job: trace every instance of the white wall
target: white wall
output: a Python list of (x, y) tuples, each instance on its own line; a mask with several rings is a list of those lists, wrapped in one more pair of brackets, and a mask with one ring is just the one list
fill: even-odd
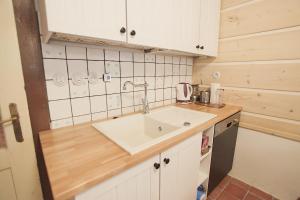
[(276, 197), (283, 200), (296, 200), (300, 195), (300, 143), (293, 141), (270, 135), (242, 128), (239, 128), (237, 143), (233, 168), (230, 175), (264, 191), (271, 194)]

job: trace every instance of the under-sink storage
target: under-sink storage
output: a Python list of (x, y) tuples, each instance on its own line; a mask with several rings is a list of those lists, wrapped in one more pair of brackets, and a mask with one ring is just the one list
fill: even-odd
[(126, 171), (107, 180), (80, 194), (75, 197), (76, 200), (100, 200), (98, 199), (113, 200), (169, 200), (196, 199), (196, 189), (198, 185), (198, 178), (197, 176), (200, 164), (200, 148), (202, 137), (202, 131), (161, 153), (133, 167)]

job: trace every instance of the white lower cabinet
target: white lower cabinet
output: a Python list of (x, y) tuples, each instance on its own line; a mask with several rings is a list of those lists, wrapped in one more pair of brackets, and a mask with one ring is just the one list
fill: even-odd
[(196, 200), (196, 191), (198, 184), (198, 178), (200, 163), (201, 151), (202, 133), (198, 133), (165, 152), (161, 153), (161, 159), (162, 167), (161, 165), (160, 186), (160, 200)]
[(192, 200), (196, 199), (196, 192), (198, 181), (198, 173), (200, 162), (202, 133), (198, 133), (164, 152), (159, 155), (155, 156), (140, 164), (84, 192), (76, 196), (74, 200), (172, 200)]

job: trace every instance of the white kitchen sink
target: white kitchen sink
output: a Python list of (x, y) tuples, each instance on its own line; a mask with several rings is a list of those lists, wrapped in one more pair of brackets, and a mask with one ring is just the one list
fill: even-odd
[(170, 106), (163, 108), (154, 110), (148, 114), (136, 114), (93, 124), (95, 128), (132, 155), (146, 149), (153, 145), (157, 144), (165, 140), (180, 134), (193, 127), (201, 124), (215, 117), (215, 115), (208, 113), (195, 111), (187, 109), (180, 108), (174, 106)]

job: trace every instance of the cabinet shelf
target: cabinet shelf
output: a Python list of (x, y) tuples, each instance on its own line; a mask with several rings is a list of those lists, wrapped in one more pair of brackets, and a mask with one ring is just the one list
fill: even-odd
[(200, 185), (204, 183), (208, 178), (209, 176), (207, 173), (200, 171), (199, 172), (198, 185)]
[(200, 161), (201, 162), (207, 158), (211, 153), (212, 152), (212, 148), (210, 148), (208, 152), (205, 154), (201, 156)]

